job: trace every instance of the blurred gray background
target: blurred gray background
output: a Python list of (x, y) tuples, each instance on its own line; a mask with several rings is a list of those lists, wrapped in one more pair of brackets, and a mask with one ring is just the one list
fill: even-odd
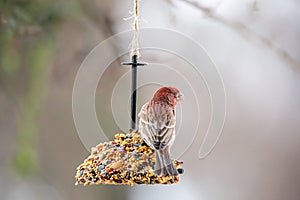
[[(239, 1), (227, 0), (223, 1), (217, 0), (144, 0), (140, 1), (140, 27), (160, 27), (179, 31), (191, 37), (203, 46), (218, 68), (223, 78), (227, 97), (227, 115), (222, 135), (214, 151), (205, 160), (200, 160), (195, 157), (200, 147), (194, 144), (180, 159), (184, 161), (185, 172), (179, 184), (170, 186), (138, 186), (134, 187), (120, 186), (74, 186), (75, 169), (89, 153), (80, 141), (75, 128), (72, 115), (72, 90), (75, 77), (81, 63), (91, 50), (102, 41), (115, 34), (132, 28), (132, 19), (123, 20), (131, 15), (132, 1), (98, 0), (87, 1), (79, 0), (72, 1), (28, 0), (0, 0), (0, 171), (0, 195), (3, 200), (78, 199), (154, 199), (241, 200), (251, 199), (268, 200), (300, 200), (300, 194), (300, 60), (300, 2), (296, 0), (243, 0)], [(96, 109), (101, 126), (111, 139), (116, 132), (122, 131), (114, 121), (111, 111), (111, 101), (112, 91), (116, 83), (130, 68), (120, 67), (120, 62), (129, 58), (121, 58), (110, 65), (105, 72), (105, 76), (100, 80), (96, 96)], [(151, 53), (146, 59), (156, 57), (158, 63), (161, 59), (172, 66), (174, 61), (166, 55)], [(183, 119), (181, 123), (192, 123), (193, 119)], [(147, 99), (140, 94), (141, 103)], [(151, 96), (150, 89), (143, 92)], [(166, 76), (171, 82), (173, 77)]]

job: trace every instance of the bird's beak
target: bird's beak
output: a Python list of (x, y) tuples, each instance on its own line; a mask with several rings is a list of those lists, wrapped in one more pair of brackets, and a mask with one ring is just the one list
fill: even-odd
[(182, 93), (178, 93), (176, 96), (177, 100), (180, 101), (178, 100), (183, 100), (184, 99), (184, 95)]

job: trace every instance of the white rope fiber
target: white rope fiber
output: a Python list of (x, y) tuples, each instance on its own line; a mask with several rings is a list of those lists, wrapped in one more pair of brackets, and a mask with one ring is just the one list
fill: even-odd
[(138, 21), (139, 7), (138, 2), (139, 4), (139, 0), (134, 0), (134, 4), (133, 13), (134, 14), (133, 29), (134, 30), (132, 42), (131, 57), (134, 55), (136, 55), (139, 59), (140, 55), (139, 50), (138, 35), (138, 31), (139, 27)]

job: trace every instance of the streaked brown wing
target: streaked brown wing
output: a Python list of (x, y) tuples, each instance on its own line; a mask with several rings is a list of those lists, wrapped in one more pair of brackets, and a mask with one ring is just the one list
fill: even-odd
[(175, 133), (175, 111), (169, 107), (161, 107), (164, 105), (156, 104), (153, 106), (149, 107), (147, 102), (142, 108), (139, 114), (139, 130), (146, 143), (153, 149), (163, 149), (174, 141)]

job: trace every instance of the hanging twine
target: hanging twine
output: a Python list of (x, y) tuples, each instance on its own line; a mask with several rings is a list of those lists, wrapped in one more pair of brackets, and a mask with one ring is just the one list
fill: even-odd
[(136, 55), (139, 59), (140, 55), (139, 51), (138, 36), (138, 31), (139, 27), (138, 22), (138, 15), (139, 13), (138, 8), (138, 4), (139, 0), (134, 0), (134, 5), (133, 12), (134, 14), (133, 29), (134, 30), (132, 42), (131, 57), (134, 55)]

